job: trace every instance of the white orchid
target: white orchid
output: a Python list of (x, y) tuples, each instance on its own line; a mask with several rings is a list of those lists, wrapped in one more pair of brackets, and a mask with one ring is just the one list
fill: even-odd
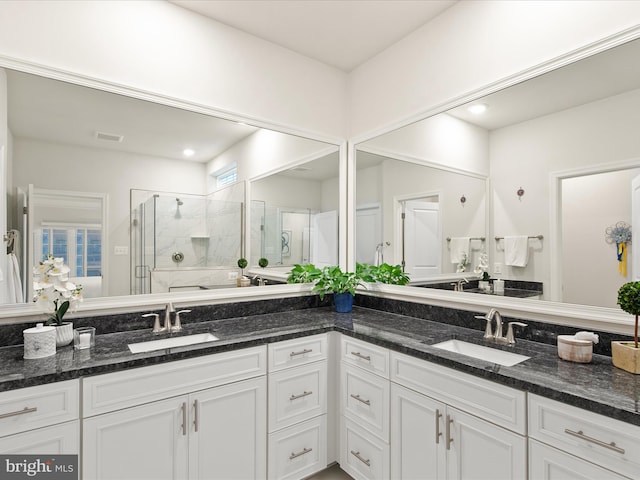
[(479, 261), (478, 265), (474, 268), (474, 272), (478, 275), (483, 277), (483, 280), (489, 280), (490, 277), (488, 273), (489, 267), (488, 253), (483, 253), (479, 255)]
[(33, 269), (33, 276), (34, 280), (33, 285), (34, 295), (33, 300), (43, 312), (50, 313), (48, 321), (50, 323), (62, 324), (63, 317), (68, 310), (75, 311), (82, 300), (82, 286), (69, 281), (69, 276), (70, 268), (64, 264), (64, 259), (50, 255)]

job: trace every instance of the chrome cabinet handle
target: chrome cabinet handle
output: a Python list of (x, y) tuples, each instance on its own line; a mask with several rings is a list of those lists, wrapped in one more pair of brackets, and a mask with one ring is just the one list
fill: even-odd
[(305, 391), (301, 394), (296, 395), (292, 394), (290, 397), (290, 401), (291, 401), (302, 398), (307, 396), (312, 395), (313, 392), (311, 391)]
[(187, 435), (187, 406), (186, 402), (183, 402), (181, 407), (182, 413), (182, 425), (181, 425), (183, 437)]
[(625, 449), (616, 446), (615, 442), (606, 443), (606, 442), (599, 440), (589, 436), (585, 435), (582, 430), (576, 432), (569, 429), (564, 429), (565, 433), (595, 444), (614, 451), (621, 454), (625, 453)]
[(292, 460), (296, 458), (306, 454), (312, 451), (314, 449), (310, 448), (306, 448), (306, 446), (303, 450), (297, 453), (294, 453), (292, 452), (289, 458), (289, 460)]
[(304, 349), (301, 351), (295, 352), (291, 352), (290, 355), (290, 357), (294, 357), (300, 355), (304, 355), (313, 351), (312, 349)]
[(439, 438), (443, 435), (440, 431), (439, 422), (440, 418), (442, 418), (442, 414), (440, 413), (439, 409), (435, 409), (435, 443), (439, 445)]
[(350, 394), (351, 397), (360, 402), (367, 405), (368, 406), (370, 406), (370, 400), (362, 399), (359, 394)]
[(363, 463), (368, 466), (370, 466), (370, 461), (369, 459), (365, 459), (361, 456), (359, 451), (357, 451), (351, 450), (350, 453)]
[(16, 411), (3, 414), (0, 414), (0, 419), (3, 419), (12, 417), (25, 414), (32, 413), (37, 411), (37, 407), (31, 407), (33, 408), (26, 407), (22, 410)]
[(445, 429), (446, 443), (446, 450), (450, 450), (451, 442), (452, 444), (453, 440), (451, 437), (451, 423), (453, 423), (453, 420), (450, 415), (446, 415)]
[(352, 350), (351, 355), (352, 355), (362, 359), (370, 362), (371, 361), (371, 357), (367, 355), (364, 355), (359, 352), (353, 352)]
[(199, 421), (199, 404), (197, 399), (196, 399), (193, 404), (194, 408), (194, 431), (198, 433)]

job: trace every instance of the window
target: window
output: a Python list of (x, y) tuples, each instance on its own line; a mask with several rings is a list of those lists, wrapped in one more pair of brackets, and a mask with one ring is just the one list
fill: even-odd
[(230, 169), (223, 172), (216, 176), (216, 184), (217, 188), (219, 188), (237, 182), (237, 166)]
[(50, 228), (46, 227), (36, 232), (36, 240), (40, 240), (41, 248), (35, 249), (36, 255), (36, 263), (45, 258), (50, 254), (56, 257), (62, 257), (71, 270), (70, 277), (98, 277), (102, 275), (102, 237), (100, 229), (90, 228), (57, 226)]

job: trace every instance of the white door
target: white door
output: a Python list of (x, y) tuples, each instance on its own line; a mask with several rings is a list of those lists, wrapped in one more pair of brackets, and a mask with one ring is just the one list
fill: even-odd
[(312, 263), (319, 268), (330, 266), (338, 265), (338, 215), (337, 211), (330, 211), (319, 213), (314, 215), (313, 220), (313, 240)]
[(382, 244), (382, 233), (381, 208), (379, 204), (359, 207), (356, 210), (356, 261), (359, 263), (366, 263), (372, 265), (382, 263), (382, 259), (378, 259), (377, 250), (378, 245)]
[[(632, 181), (632, 238), (634, 242), (640, 242), (640, 176), (636, 176)], [(635, 281), (640, 280), (640, 248), (631, 248), (632, 259), (631, 264), (631, 278)]]
[[(521, 436), (448, 406), (444, 423), (445, 437), (448, 429), (450, 435), (449, 439), (445, 438), (445, 447), (449, 443), (447, 451), (447, 478), (457, 480), (469, 479), (480, 480), (500, 480), (523, 479), (527, 478), (527, 451), (525, 437)], [(451, 422), (447, 429), (447, 421)]]
[(267, 470), (266, 465), (267, 412), (266, 379), (265, 376), (206, 390), (189, 396), (191, 415), (189, 428), (191, 432), (189, 450), (189, 478), (193, 480), (237, 480), (265, 479)]
[(442, 242), (439, 207), (439, 203), (412, 200), (404, 203), (404, 223), (403, 234), (404, 252), (405, 272), (412, 277), (430, 276), (441, 273)]
[(446, 453), (444, 441), (444, 420), (445, 406), (441, 403), (396, 384), (391, 383), (391, 441), (391, 478), (401, 480), (444, 479), (446, 474)]
[(112, 479), (161, 480), (186, 479), (188, 474), (188, 437), (189, 429), (187, 396), (182, 396), (85, 419), (83, 423), (83, 479)]

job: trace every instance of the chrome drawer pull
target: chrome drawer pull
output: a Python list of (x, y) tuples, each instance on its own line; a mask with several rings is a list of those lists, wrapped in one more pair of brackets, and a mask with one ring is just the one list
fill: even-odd
[(182, 413), (182, 425), (181, 425), (183, 437), (187, 435), (187, 406), (186, 402), (183, 402), (181, 407)]
[(294, 357), (300, 355), (304, 355), (313, 351), (312, 349), (304, 349), (301, 351), (295, 352), (291, 352), (290, 355), (290, 357)]
[(354, 352), (352, 351), (351, 353), (352, 355), (362, 359), (370, 362), (371, 361), (371, 357), (366, 355), (364, 355), (359, 352)]
[(350, 453), (363, 463), (368, 466), (370, 466), (370, 460), (366, 459), (365, 459), (361, 456), (359, 450), (358, 452), (351, 450), (351, 452)]
[(367, 405), (368, 406), (370, 406), (370, 400), (366, 400), (361, 398), (359, 394), (350, 394), (350, 396), (358, 401)]
[(198, 433), (199, 423), (199, 404), (197, 399), (195, 399), (193, 404), (194, 412), (194, 431)]
[(441, 431), (440, 433), (439, 421), (442, 416), (438, 408), (435, 411), (435, 443), (439, 445), (439, 439), (442, 435)]
[(290, 401), (291, 401), (305, 397), (309, 395), (312, 395), (313, 392), (311, 391), (305, 391), (301, 394), (295, 395), (292, 394), (290, 397)]
[(607, 443), (597, 439), (588, 436), (584, 434), (582, 430), (576, 432), (569, 429), (564, 429), (565, 433), (595, 444), (614, 451), (621, 454), (625, 454), (625, 449), (616, 446), (615, 442)]
[(312, 448), (306, 448), (305, 446), (301, 452), (295, 453), (292, 452), (289, 458), (289, 460), (292, 460), (296, 458), (306, 454), (312, 451)]
[(26, 407), (22, 410), (3, 414), (0, 414), (0, 419), (9, 418), (15, 416), (31, 413), (35, 412), (37, 411), (37, 407), (31, 407), (33, 408)]
[(451, 437), (451, 423), (453, 423), (453, 420), (450, 415), (446, 415), (445, 431), (446, 441), (446, 450), (450, 450), (451, 442), (452, 444), (453, 440)]

